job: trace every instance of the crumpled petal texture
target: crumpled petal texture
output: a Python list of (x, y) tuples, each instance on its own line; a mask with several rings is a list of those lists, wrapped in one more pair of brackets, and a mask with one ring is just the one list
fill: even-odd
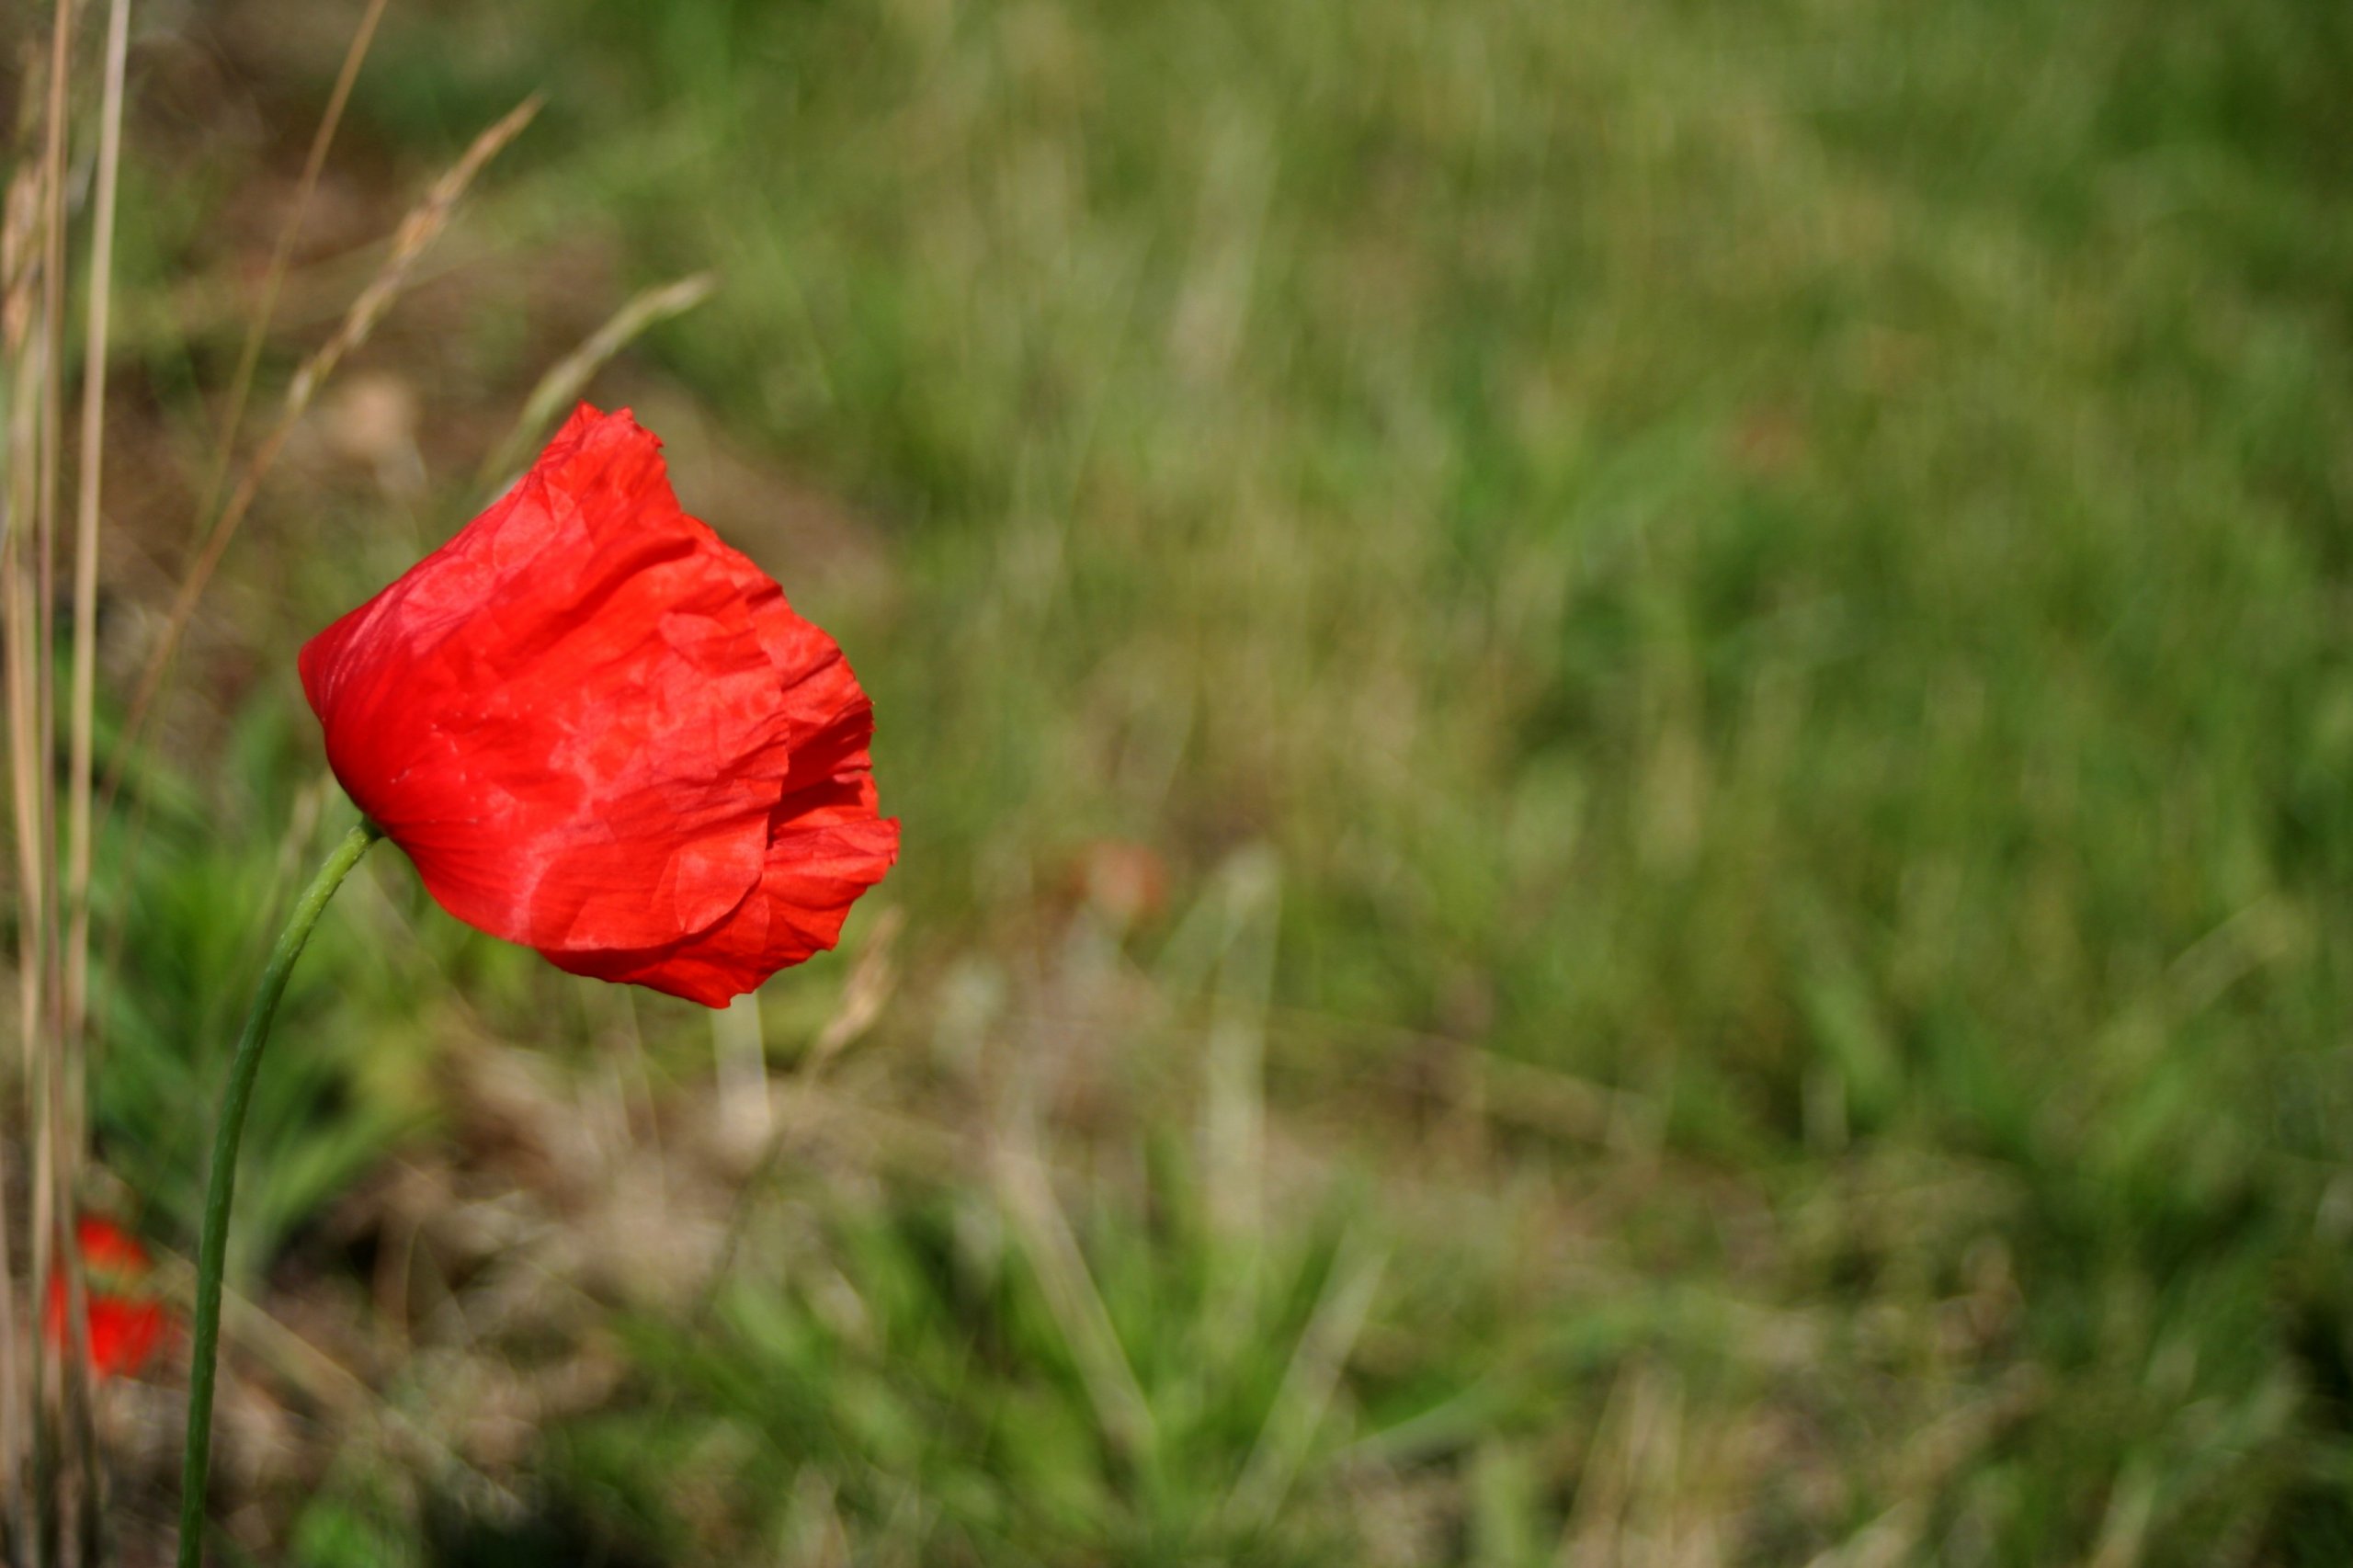
[(871, 707), (834, 641), (793, 612), (778, 585), (676, 503), (654, 437), (624, 411), (607, 415), (583, 404), (507, 495), (381, 594), (321, 632), (300, 655), (303, 688), (324, 728), (329, 762), (348, 794), (414, 860), (429, 892), (453, 915), (578, 973), (643, 985), (716, 1006), (835, 942), (851, 903), (895, 861), (898, 824), (880, 817), (870, 767)]

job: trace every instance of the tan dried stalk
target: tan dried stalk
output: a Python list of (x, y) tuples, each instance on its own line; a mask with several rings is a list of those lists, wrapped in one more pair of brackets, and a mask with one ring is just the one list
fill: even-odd
[[(63, 1084), (66, 1069), (56, 1014), (58, 937), (55, 757), (56, 727), (54, 593), (63, 402), (62, 352), (64, 325), (64, 244), (68, 102), (74, 13), (73, 0), (55, 0), (41, 160), (40, 329), (32, 341), (35, 443), (34, 565), (28, 587), (35, 642), (29, 661), (29, 756), (20, 775), (30, 788), (35, 840), (21, 855), (30, 896), (20, 916), (35, 923), (28, 1082), (33, 1129), (30, 1302), (44, 1302), (60, 1268), (61, 1212), (71, 1202), (73, 1158)], [(86, 1392), (74, 1355), (49, 1356), (38, 1333), (33, 1337), (36, 1518), (52, 1509), (61, 1562), (75, 1558), (87, 1496), (85, 1437), (88, 1429)], [(77, 1271), (70, 1244), (61, 1264), (69, 1299), (68, 1324), (84, 1327)]]
[(150, 656), (127, 710), (119, 742), (101, 794), (101, 812), (113, 801), (149, 710), (161, 687), (200, 597), (287, 440), (324, 383), (348, 354), (363, 345), (407, 283), (420, 259), (447, 228), (458, 203), (483, 167), (527, 126), (541, 106), (542, 97), (535, 93), (482, 133), (402, 222), (384, 264), (351, 306), (335, 334), (300, 368), (286, 391), (278, 419), (258, 446), (174, 601), (156, 648)]
[[(8, 386), (7, 461), (5, 527), (0, 527), (0, 615), (6, 616), (5, 703), (9, 745), (12, 811), (18, 859), (18, 963), (21, 1063), (7, 1082), (10, 1092), (0, 1119), (11, 1133), (30, 1121), (30, 1102), (19, 1096), (29, 1084), (40, 1013), (37, 898), (33, 849), (37, 840), (28, 768), (36, 766), (25, 676), (29, 667), (29, 623), (22, 535), (33, 510), (34, 442), (34, 256), (40, 204), (39, 166), (22, 167), (11, 183), (0, 228), (0, 350), (5, 350)], [(5, 1499), (21, 1563), (28, 1562), (30, 1512), (25, 1481), (30, 1458), (34, 1411), (31, 1390), (17, 1367), (15, 1287), (6, 1219), (16, 1197), (12, 1173), (0, 1172), (0, 1466), (5, 1466)], [(23, 1141), (11, 1135), (9, 1146), (22, 1149)]]
[[(78, 1249), (67, 1225), (80, 1184), (86, 1113), (81, 1054), (65, 1013), (55, 756), (58, 723), (54, 592), (64, 438), (65, 198), (74, 0), (56, 0), (52, 18), (38, 161), (19, 169), (0, 222), (0, 334), (8, 389), (6, 518), (0, 531), (0, 605), (6, 614), (5, 699), (17, 875), (20, 1062), (4, 1119), (29, 1134), (11, 1142), (28, 1146), (28, 1317), (21, 1338), (12, 1277), (0, 1313), (0, 1488), (18, 1559), (94, 1563), (104, 1548), (101, 1483), (87, 1371), (85, 1291)], [(100, 115), (76, 535), (73, 731), (76, 893), (86, 903), (97, 512), (107, 330), (128, 23), (128, 0), (111, 0)], [(38, 1326), (40, 1304), (62, 1286), (70, 1346), (55, 1355)], [(0, 1181), (0, 1261), (8, 1258), (15, 1188)]]
[[(86, 999), (99, 504), (112, 273), (128, 29), (128, 0), (110, 0), (102, 85), (84, 355), (74, 570), (68, 826), (64, 897), (68, 925), (63, 965), (60, 1024), (53, 1048), (58, 1062), (60, 1182), (69, 1207), (76, 1203), (80, 1168), (87, 1144), (87, 1055), (83, 1028)], [(82, 1489), (84, 1550), (94, 1560), (104, 1549), (102, 1520), (104, 1484), (87, 1380), (89, 1358), (86, 1290), (76, 1236), (64, 1248), (73, 1353), (67, 1358), (68, 1407), (85, 1467)]]
[[(25, 1184), (29, 1189), (29, 1301), (44, 1301), (53, 1276), (65, 1285), (72, 1323), (81, 1327), (79, 1271), (69, 1244), (59, 1274), (58, 1214), (74, 1179), (76, 1164), (54, 1006), (58, 926), (54, 756), (53, 573), (62, 439), (62, 370), (57, 359), (64, 312), (63, 244), (67, 92), (73, 30), (72, 0), (59, 0), (54, 6), (37, 159), (11, 190), (6, 224), (4, 317), (9, 388), (7, 519), (0, 553), (0, 598), (7, 614), (6, 699), (18, 875), (20, 1105), (9, 1108), (23, 1134), (11, 1142), (31, 1151)], [(22, 1379), (8, 1366), (10, 1525), (17, 1551), (75, 1560), (96, 1546), (97, 1514), (90, 1479), (93, 1445), (85, 1387), (72, 1357), (53, 1358), (37, 1330), (17, 1340), (11, 1302), (9, 1348), (25, 1347), (30, 1375)]]
[[(68, 925), (64, 960), (64, 1039), (79, 1048), (86, 1007), (96, 683), (96, 636), (105, 399), (108, 377), (112, 273), (128, 27), (128, 0), (110, 0), (106, 49), (85, 324), (74, 557), (73, 686), (70, 707), (69, 801), (65, 892)], [(86, 1122), (83, 1106), (74, 1106), (76, 1127)], [(77, 1101), (86, 1087), (79, 1074), (74, 1077)]]
[(706, 271), (641, 291), (571, 353), (544, 373), (530, 393), (511, 431), (483, 462), (476, 475), (476, 489), (485, 491), (494, 483), (509, 479), (557, 415), (576, 399), (597, 372), (633, 340), (654, 325), (687, 312), (709, 298), (717, 286), (716, 276)]
[(198, 513), (199, 534), (208, 531), (230, 469), (260, 354), (274, 319), (292, 250), (360, 68), (389, 0), (371, 0), (352, 39), (309, 149), (288, 217), (276, 241), (257, 305), (248, 324), (216, 446), (215, 460)]

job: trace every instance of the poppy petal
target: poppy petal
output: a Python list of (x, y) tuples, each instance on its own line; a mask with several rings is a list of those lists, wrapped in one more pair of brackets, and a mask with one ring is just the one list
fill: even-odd
[(869, 758), (872, 709), (834, 640), (795, 613), (776, 584), (676, 504), (654, 439), (624, 411), (608, 416), (582, 404), (511, 491), (451, 541), (304, 647), (300, 670), (336, 775), (354, 800), (415, 861), (428, 890), (451, 914), (492, 934), (533, 947), (570, 971), (642, 983), (715, 1005), (835, 941), (848, 907), (896, 858), (897, 824), (879, 818)]
[(304, 685), (325, 726), (330, 761), (357, 802), (409, 853), (436, 899), (460, 918), (509, 940), (562, 949), (643, 946), (710, 927), (740, 903), (760, 877), (767, 816), (787, 767), (787, 717), (777, 703), (775, 671), (714, 535), (677, 508), (651, 437), (624, 415), (585, 426), (577, 418), (501, 503), (417, 568), (313, 641), (301, 658)]

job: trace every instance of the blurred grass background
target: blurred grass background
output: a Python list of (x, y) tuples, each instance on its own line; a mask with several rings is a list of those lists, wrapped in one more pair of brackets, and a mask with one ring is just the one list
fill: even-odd
[[(190, 1233), (197, 1131), (268, 905), (336, 815), (287, 656), (303, 636), (457, 526), (531, 381), (640, 286), (710, 268), (716, 296), (647, 336), (589, 389), (668, 437), (681, 494), (841, 639), (878, 704), (877, 771), (907, 851), (845, 944), (726, 1020), (568, 980), (454, 926), (385, 856), (306, 960), (249, 1149), (243, 1276), (282, 1327), (245, 1332), (223, 1528), (265, 1562), (381, 1563), (2337, 1564), (2353, 1560), (2353, 1077), (2343, 1030), (2353, 963), (2353, 12), (2331, 3), (1396, 0), (1174, 5), (1083, 0), (525, 0), (487, 7), (400, 0), (368, 61), (267, 364), (280, 380), (327, 328), (407, 200), (526, 92), (550, 100), (273, 484), (204, 619), (117, 858), (120, 929), (97, 1088), (104, 1155), (165, 1245)], [(359, 6), (244, 0), (150, 16), (126, 204), (117, 502), (142, 544), (108, 573), (131, 646), (171, 579), (252, 278)], [(751, 1040), (775, 1073), (767, 1108), (724, 1068)]]

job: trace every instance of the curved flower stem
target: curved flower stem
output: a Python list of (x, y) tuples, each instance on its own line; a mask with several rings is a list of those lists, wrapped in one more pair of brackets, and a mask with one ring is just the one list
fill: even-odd
[(267, 1038), (292, 968), (319, 917), (339, 884), (382, 832), (364, 820), (336, 846), (293, 908), (263, 971), (236, 1048), (217, 1127), (199, 1256), (177, 1562), (180, 1568), (200, 1568), (227, 1234), (242, 1131)]

